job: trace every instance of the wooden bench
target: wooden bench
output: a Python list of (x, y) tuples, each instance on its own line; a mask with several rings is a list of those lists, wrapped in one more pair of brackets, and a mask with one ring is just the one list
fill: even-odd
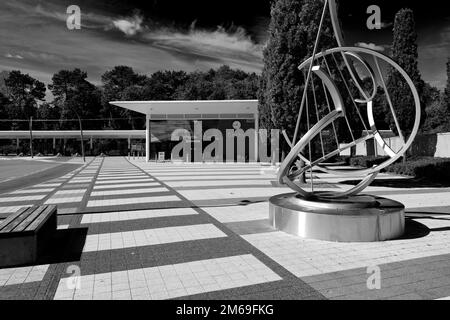
[(48, 205), (44, 206), (38, 206), (23, 208), (11, 215), (7, 217), (4, 221), (0, 222), (0, 267), (13, 266), (17, 265), (35, 263), (45, 250), (56, 231), (57, 227), (57, 208), (53, 205)]

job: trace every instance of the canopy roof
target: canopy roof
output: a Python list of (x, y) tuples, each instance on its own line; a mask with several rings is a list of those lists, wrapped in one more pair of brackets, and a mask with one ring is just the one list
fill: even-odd
[(195, 115), (204, 114), (216, 114), (220, 115), (227, 114), (252, 114), (254, 115), (258, 113), (258, 100), (202, 100), (188, 101), (177, 100), (173, 101), (116, 101), (110, 102), (110, 104), (148, 115), (170, 115), (191, 114)]

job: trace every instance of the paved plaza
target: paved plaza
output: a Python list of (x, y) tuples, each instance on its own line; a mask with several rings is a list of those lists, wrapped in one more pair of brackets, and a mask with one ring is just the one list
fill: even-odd
[[(267, 165), (238, 163), (203, 164), (147, 163), (142, 160), (118, 157), (88, 158), (86, 164), (58, 177), (0, 194), (0, 218), (4, 218), (22, 207), (43, 204), (56, 204), (58, 208), (58, 242), (52, 252), (36, 266), (0, 269), (0, 299), (55, 299), (62, 300), (121, 299), (412, 299), (438, 299), (450, 296), (450, 188), (433, 185), (413, 185), (409, 179), (383, 174), (364, 192), (404, 202), (407, 209), (406, 233), (402, 239), (372, 243), (341, 243), (302, 239), (273, 229), (268, 222), (268, 197), (292, 191), (277, 184), (275, 168)], [(314, 173), (316, 179), (326, 181), (330, 188), (347, 188), (352, 179)], [(371, 269), (379, 267), (381, 288), (369, 289), (367, 283)]]

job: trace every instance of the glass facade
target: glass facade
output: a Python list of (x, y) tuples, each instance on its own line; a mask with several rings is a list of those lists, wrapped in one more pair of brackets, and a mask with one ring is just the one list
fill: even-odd
[[(211, 157), (218, 161), (249, 161), (250, 150), (254, 151), (254, 130), (252, 137), (246, 136), (245, 141), (244, 152), (239, 152), (239, 139), (230, 135), (230, 133), (240, 129), (245, 133), (250, 134), (249, 129), (255, 129), (255, 119), (213, 119), (191, 120), (150, 120), (150, 127), (152, 136), (157, 139), (157, 142), (152, 141), (150, 148), (150, 160), (157, 159), (159, 153), (164, 152), (165, 159), (171, 159), (173, 150), (175, 153), (174, 158), (186, 161), (210, 161)], [(217, 148), (211, 147), (216, 142)], [(177, 153), (177, 145), (181, 150)], [(230, 156), (232, 150), (234, 155)], [(239, 156), (244, 157), (240, 159)]]

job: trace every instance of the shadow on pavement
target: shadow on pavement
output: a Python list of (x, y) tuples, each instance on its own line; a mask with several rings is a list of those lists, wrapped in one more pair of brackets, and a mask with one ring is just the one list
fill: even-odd
[(41, 183), (45, 181), (60, 177), (82, 166), (82, 164), (60, 164), (60, 165), (35, 173), (31, 174), (11, 180), (0, 183), (0, 194), (7, 193), (16, 190), (24, 188), (37, 184)]
[[(377, 179), (372, 182), (370, 186), (382, 187), (399, 188), (443, 188), (450, 187), (450, 181), (443, 181), (437, 182), (424, 179), (407, 178), (405, 179)], [(341, 181), (340, 184), (353, 185), (357, 185), (362, 180), (348, 180), (344, 181)]]
[(38, 259), (38, 264), (49, 264), (69, 262), (75, 261), (79, 261), (81, 257), (82, 252), (85, 242), (88, 230), (88, 228), (73, 228), (65, 230), (57, 230), (52, 241), (51, 245), (43, 256)]
[(430, 232), (431, 231), (428, 227), (423, 224), (413, 220), (410, 219), (412, 218), (406, 218), (405, 221), (405, 232), (403, 236), (395, 240), (399, 240), (412, 239), (421, 238), (427, 236)]

